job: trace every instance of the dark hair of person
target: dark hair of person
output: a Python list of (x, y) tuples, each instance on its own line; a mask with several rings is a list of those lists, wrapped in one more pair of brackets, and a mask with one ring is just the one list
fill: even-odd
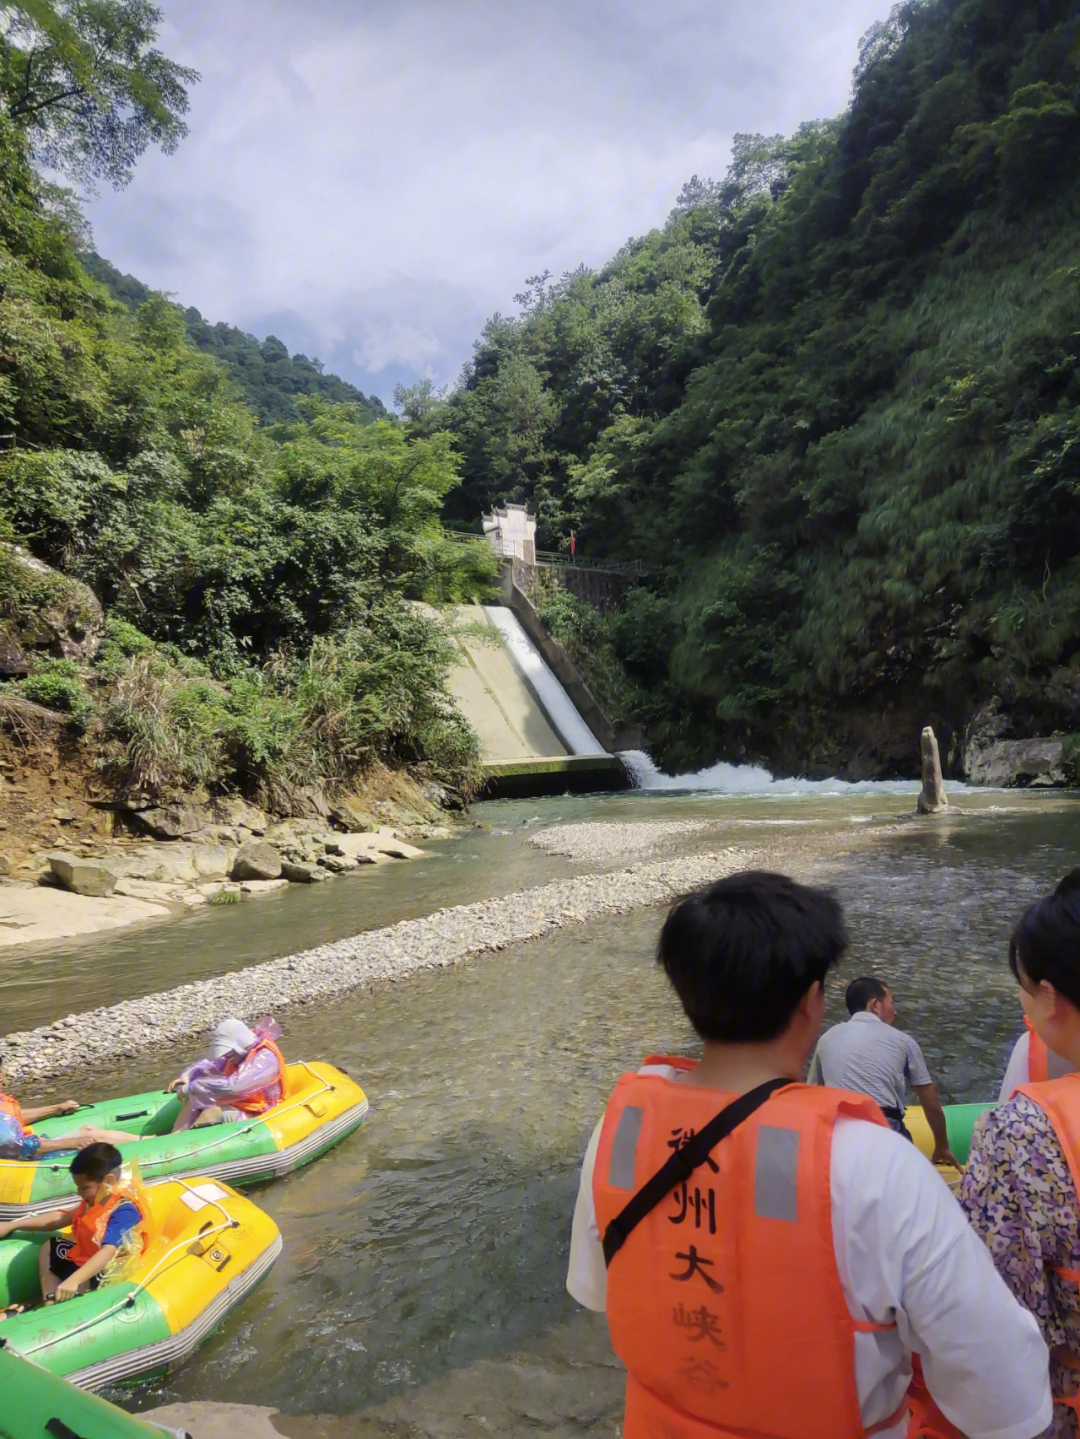
[(118, 1148), (108, 1142), (93, 1142), (80, 1149), (71, 1162), (70, 1173), (74, 1176), (83, 1176), (100, 1183), (109, 1175), (120, 1172), (123, 1162), (122, 1156)]
[(765, 1042), (784, 1032), (803, 996), (838, 963), (848, 944), (840, 903), (830, 892), (802, 885), (781, 874), (752, 871), (730, 876), (681, 899), (671, 910), (661, 931), (657, 957), (672, 984), (695, 1031), (704, 1039), (719, 1042)]
[(862, 977), (854, 980), (848, 985), (845, 994), (845, 1004), (850, 1015), (866, 1010), (872, 1000), (884, 1000), (889, 992), (886, 985), (875, 977)]
[(1074, 1005), (1080, 1009), (1080, 866), (1063, 877), (1052, 894), (1036, 902), (1027, 909), (1014, 929), (1009, 945), (1009, 966), (1019, 982), (1021, 967), (1028, 978), (1036, 985), (1045, 980)]

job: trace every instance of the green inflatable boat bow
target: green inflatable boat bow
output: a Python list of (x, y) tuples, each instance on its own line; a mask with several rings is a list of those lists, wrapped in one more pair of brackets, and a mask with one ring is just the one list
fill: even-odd
[(4, 1397), (0, 1413), (0, 1439), (161, 1439), (165, 1433), (176, 1439), (191, 1439), (184, 1431), (166, 1428), (128, 1414), (103, 1399), (83, 1391), (0, 1345), (0, 1393)]

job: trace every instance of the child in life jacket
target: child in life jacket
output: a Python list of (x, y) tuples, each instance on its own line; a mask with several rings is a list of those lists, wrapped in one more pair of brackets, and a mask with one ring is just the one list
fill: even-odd
[(46, 1154), (79, 1149), (94, 1141), (126, 1142), (139, 1137), (118, 1131), (108, 1131), (86, 1126), (63, 1136), (47, 1137), (34, 1134), (30, 1126), (37, 1121), (77, 1111), (81, 1106), (78, 1100), (67, 1100), (51, 1105), (23, 1108), (15, 1098), (4, 1091), (3, 1065), (0, 1060), (0, 1159), (32, 1161)]
[(96, 1141), (78, 1151), (69, 1167), (81, 1202), (75, 1207), (0, 1223), (0, 1240), (15, 1231), (51, 1231), (71, 1226), (71, 1238), (55, 1236), (39, 1250), (39, 1272), (43, 1299), (63, 1302), (84, 1290), (98, 1288), (100, 1276), (132, 1231), (143, 1227), (143, 1215), (134, 1195), (121, 1182), (122, 1155), (113, 1145)]
[(280, 1103), (284, 1095), (286, 1061), (276, 1044), (282, 1029), (267, 1015), (252, 1029), (235, 1017), (221, 1021), (212, 1033), (209, 1056), (190, 1065), (167, 1088), (182, 1094), (185, 1102), (173, 1126), (173, 1132), (224, 1122), (233, 1122), (262, 1113)]

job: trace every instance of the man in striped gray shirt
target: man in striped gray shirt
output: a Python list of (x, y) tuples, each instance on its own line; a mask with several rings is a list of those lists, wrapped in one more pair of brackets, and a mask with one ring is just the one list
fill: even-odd
[(850, 1017), (848, 1022), (831, 1027), (820, 1039), (809, 1067), (808, 1082), (865, 1093), (877, 1102), (892, 1129), (911, 1140), (904, 1119), (909, 1084), (921, 1103), (934, 1140), (933, 1163), (960, 1167), (949, 1149), (945, 1115), (917, 1041), (892, 1027), (897, 1013), (890, 989), (878, 978), (864, 977), (850, 982), (844, 998)]

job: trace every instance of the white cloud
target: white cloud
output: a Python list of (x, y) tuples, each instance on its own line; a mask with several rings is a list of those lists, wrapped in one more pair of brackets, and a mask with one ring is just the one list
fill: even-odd
[(812, 7), (783, 0), (551, 0), (543, 7), (520, 0), (473, 0), (459, 4), (341, 0), (261, 0), (169, 0), (162, 49), (204, 72), (192, 98), (191, 135), (174, 157), (146, 156), (127, 192), (103, 195), (90, 209), (99, 249), (115, 264), (199, 307), (209, 317), (276, 334), (386, 397), (395, 379), (431, 372), (440, 382), (455, 376), (486, 313), (512, 308), (512, 297), (528, 274), (602, 263), (627, 237), (661, 222), (689, 174), (722, 174), (735, 131), (790, 131), (802, 120), (835, 113), (846, 103), (858, 37), (884, 8), (881, 0), (818, 0)]

